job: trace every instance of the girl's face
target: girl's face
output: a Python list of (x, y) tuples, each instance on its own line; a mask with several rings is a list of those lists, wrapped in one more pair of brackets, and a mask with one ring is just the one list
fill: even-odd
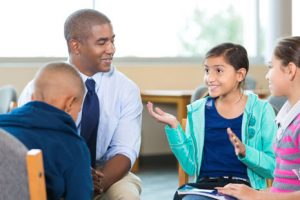
[(266, 77), (267, 81), (268, 79), (269, 84), (269, 88), (272, 95), (277, 96), (285, 96), (287, 95), (288, 87), (289, 77), (284, 66), (282, 65), (281, 60), (273, 56), (269, 66), (268, 74), (267, 72)]
[(239, 83), (244, 80), (246, 73), (246, 69), (242, 68), (237, 71), (235, 70), (233, 66), (225, 62), (223, 55), (218, 57), (210, 57), (206, 59), (204, 63), (205, 71), (204, 80), (208, 88), (209, 95), (214, 98), (214, 97), (225, 96), (240, 89), (239, 87)]

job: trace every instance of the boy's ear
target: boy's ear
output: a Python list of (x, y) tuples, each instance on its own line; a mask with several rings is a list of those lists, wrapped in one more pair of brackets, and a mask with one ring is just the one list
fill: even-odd
[(35, 101), (35, 96), (33, 92), (31, 96), (31, 101)]
[(44, 101), (44, 98), (43, 94), (42, 94), (38, 92), (33, 92), (31, 96), (31, 101)]
[(76, 55), (79, 55), (80, 53), (80, 43), (79, 41), (75, 39), (71, 39), (69, 42), (69, 46), (71, 51), (72, 52)]
[(75, 96), (71, 96), (67, 98), (66, 97), (65, 107), (64, 111), (68, 113), (70, 113), (70, 111), (71, 111), (74, 104), (76, 100), (76, 97)]

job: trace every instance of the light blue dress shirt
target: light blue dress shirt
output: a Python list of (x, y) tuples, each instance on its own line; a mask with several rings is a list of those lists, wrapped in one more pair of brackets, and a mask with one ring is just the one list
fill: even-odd
[[(96, 83), (96, 92), (98, 96), (100, 104), (100, 114), (99, 125), (98, 127), (96, 160), (101, 163), (106, 161), (118, 154), (121, 154), (129, 158), (131, 162), (131, 166), (133, 165), (139, 153), (141, 142), (141, 129), (142, 111), (143, 107), (141, 99), (140, 91), (137, 85), (114, 67), (112, 66), (110, 71), (105, 73), (100, 72), (90, 77), (87, 76), (79, 72), (84, 82), (88, 78), (93, 78)], [(33, 81), (30, 81), (27, 85), (20, 96), (19, 101), (19, 106), (24, 104), (31, 100), (31, 96), (33, 91)], [(76, 123), (80, 135), (81, 110), (80, 112)]]

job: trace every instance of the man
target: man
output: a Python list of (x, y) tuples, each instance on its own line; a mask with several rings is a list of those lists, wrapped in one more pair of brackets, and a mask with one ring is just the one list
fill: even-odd
[[(114, 42), (115, 36), (110, 20), (104, 15), (96, 10), (88, 9), (82, 9), (73, 13), (67, 18), (64, 28), (64, 33), (68, 48), (69, 54), (69, 62), (78, 69), (83, 80), (86, 84), (88, 91), (85, 97), (82, 111), (77, 121), (79, 134), (85, 138), (90, 150), (93, 170), (94, 187), (94, 191), (98, 198), (105, 199), (118, 199), (131, 200), (140, 199), (141, 186), (140, 179), (129, 171), (138, 156), (141, 140), (141, 124), (142, 106), (140, 94), (138, 87), (122, 73), (112, 66), (112, 61), (115, 50)], [(21, 102), (28, 101), (28, 96), (31, 92), (30, 83), (26, 88), (21, 97)], [(89, 128), (94, 130), (87, 134)], [(96, 160), (96, 166), (94, 166), (94, 160)], [(88, 107), (88, 104), (95, 107)], [(96, 129), (96, 135), (93, 134)]]
[(93, 189), (91, 171), (89, 163), (90, 163), (89, 151), (85, 142), (78, 134), (74, 120), (76, 120), (80, 110), (85, 89), (80, 76), (74, 68), (68, 64), (64, 63), (51, 63), (42, 68), (36, 75), (33, 82), (32, 102), (14, 110), (8, 114), (0, 115), (0, 127), (16, 137), (29, 149), (42, 149), (46, 177), (47, 199), (52, 200), (58, 200), (62, 198), (66, 200), (87, 200), (91, 199)]

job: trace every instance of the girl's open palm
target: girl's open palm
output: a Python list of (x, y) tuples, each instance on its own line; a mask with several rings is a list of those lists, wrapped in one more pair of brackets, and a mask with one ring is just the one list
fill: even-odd
[(177, 128), (178, 124), (178, 121), (175, 116), (171, 115), (172, 114), (167, 113), (160, 109), (161, 108), (156, 107), (154, 111), (153, 107), (153, 103), (149, 102), (147, 103), (147, 107), (149, 114), (159, 122), (166, 124), (167, 124), (173, 128)]
[(232, 128), (227, 128), (227, 131), (229, 138), (230, 141), (234, 147), (236, 155), (238, 156), (245, 157), (246, 155), (246, 148), (244, 144), (242, 142), (231, 129)]

